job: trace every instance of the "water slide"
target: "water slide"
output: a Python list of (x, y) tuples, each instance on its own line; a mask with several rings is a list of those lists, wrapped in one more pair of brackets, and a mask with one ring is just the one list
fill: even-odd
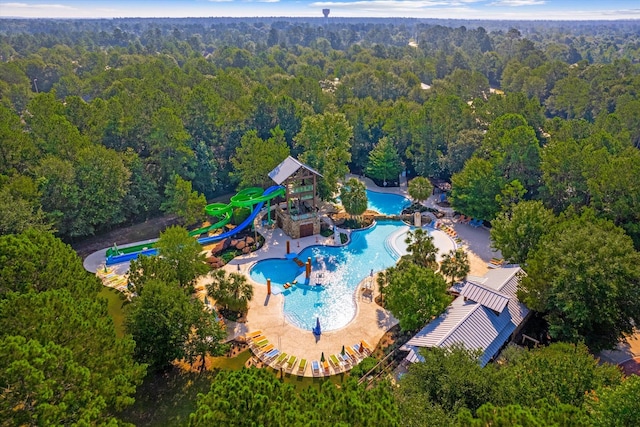
[[(209, 236), (198, 239), (198, 242), (203, 245), (224, 239), (233, 236), (244, 229), (252, 223), (263, 207), (265, 202), (270, 200), (278, 196), (284, 195), (284, 187), (276, 185), (271, 187), (264, 191), (260, 188), (255, 187), (242, 190), (232, 197), (229, 204), (218, 203), (210, 204), (205, 207), (205, 212), (209, 215), (219, 219), (217, 222), (209, 226), (194, 230), (189, 233), (190, 236), (196, 236), (217, 229), (222, 228), (230, 222), (232, 212), (235, 207), (253, 207), (251, 214), (240, 224), (233, 229), (214, 236)], [(156, 242), (149, 242), (123, 248), (117, 248), (114, 244), (114, 247), (107, 250), (106, 265), (111, 265), (132, 260), (138, 257), (138, 255), (154, 255), (158, 253), (154, 247)]]

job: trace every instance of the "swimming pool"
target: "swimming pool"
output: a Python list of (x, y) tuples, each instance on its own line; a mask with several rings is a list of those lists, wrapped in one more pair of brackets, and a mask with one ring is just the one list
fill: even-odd
[[(266, 284), (266, 278), (271, 279), (272, 288), (284, 294), (284, 315), (289, 322), (303, 329), (310, 330), (316, 325), (316, 318), (320, 318), (322, 330), (334, 330), (346, 326), (356, 314), (355, 291), (361, 281), (369, 276), (372, 271), (377, 272), (394, 265), (406, 248), (401, 235), (410, 229), (402, 221), (378, 221), (374, 226), (365, 230), (355, 231), (351, 234), (351, 242), (345, 246), (314, 246), (306, 248), (298, 256), (299, 260), (306, 261), (309, 256), (312, 260), (312, 270), (310, 284), (304, 285), (305, 272), (303, 267), (299, 267), (293, 260), (281, 259), (268, 259), (257, 262), (250, 270), (250, 278), (259, 283)], [(297, 279), (299, 283), (284, 291), (284, 284)]]
[(410, 200), (402, 196), (394, 194), (382, 193), (369, 190), (366, 190), (368, 199), (368, 209), (374, 210), (384, 215), (397, 215), (401, 213), (403, 209), (407, 207), (411, 204)]

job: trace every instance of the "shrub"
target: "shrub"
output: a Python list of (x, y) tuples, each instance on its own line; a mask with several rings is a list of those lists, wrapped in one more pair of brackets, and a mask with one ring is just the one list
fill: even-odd
[(238, 225), (247, 218), (248, 218), (252, 211), (248, 208), (239, 207), (234, 209), (232, 214), (231, 223), (234, 225)]

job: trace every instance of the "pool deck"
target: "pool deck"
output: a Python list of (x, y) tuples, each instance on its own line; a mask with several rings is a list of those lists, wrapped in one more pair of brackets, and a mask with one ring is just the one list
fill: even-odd
[[(284, 258), (286, 251), (286, 241), (290, 241), (291, 252), (300, 252), (306, 247), (321, 244), (329, 246), (334, 244), (333, 237), (312, 236), (293, 240), (279, 229), (263, 229), (259, 232), (265, 236), (265, 244), (258, 251), (236, 258), (222, 268), (229, 272), (243, 272), (254, 286), (254, 297), (250, 303), (246, 323), (229, 322), (229, 335), (233, 337), (241, 337), (253, 331), (262, 331), (262, 335), (282, 353), (295, 356), (297, 360), (306, 359), (308, 364), (303, 376), (325, 376), (324, 372), (314, 375), (310, 362), (315, 360), (320, 361), (322, 353), (328, 361), (330, 356), (341, 352), (342, 346), (358, 345), (363, 341), (374, 347), (385, 333), (399, 322), (388, 312), (373, 302), (378, 293), (374, 282), (372, 295), (364, 296), (361, 290), (366, 281), (371, 280), (367, 278), (359, 285), (356, 294), (357, 307), (354, 319), (343, 328), (331, 331), (323, 331), (320, 337), (316, 337), (311, 331), (301, 329), (287, 322), (283, 314), (284, 295), (267, 295), (266, 285), (253, 282), (249, 275), (249, 269), (259, 260), (270, 258)], [(330, 367), (329, 374), (333, 375), (349, 368), (348, 366), (336, 369)], [(208, 277), (203, 277), (196, 288), (202, 290), (208, 281)], [(271, 361), (260, 359), (265, 363), (277, 368), (277, 358)], [(297, 366), (291, 372), (297, 374)]]

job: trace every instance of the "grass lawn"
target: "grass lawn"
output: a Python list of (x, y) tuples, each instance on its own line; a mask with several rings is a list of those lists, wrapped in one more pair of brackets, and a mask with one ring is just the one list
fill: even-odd
[(97, 296), (107, 299), (108, 303), (108, 314), (112, 317), (117, 337), (121, 337), (124, 336), (124, 313), (122, 308), (126, 301), (122, 293), (114, 289), (104, 286)]

